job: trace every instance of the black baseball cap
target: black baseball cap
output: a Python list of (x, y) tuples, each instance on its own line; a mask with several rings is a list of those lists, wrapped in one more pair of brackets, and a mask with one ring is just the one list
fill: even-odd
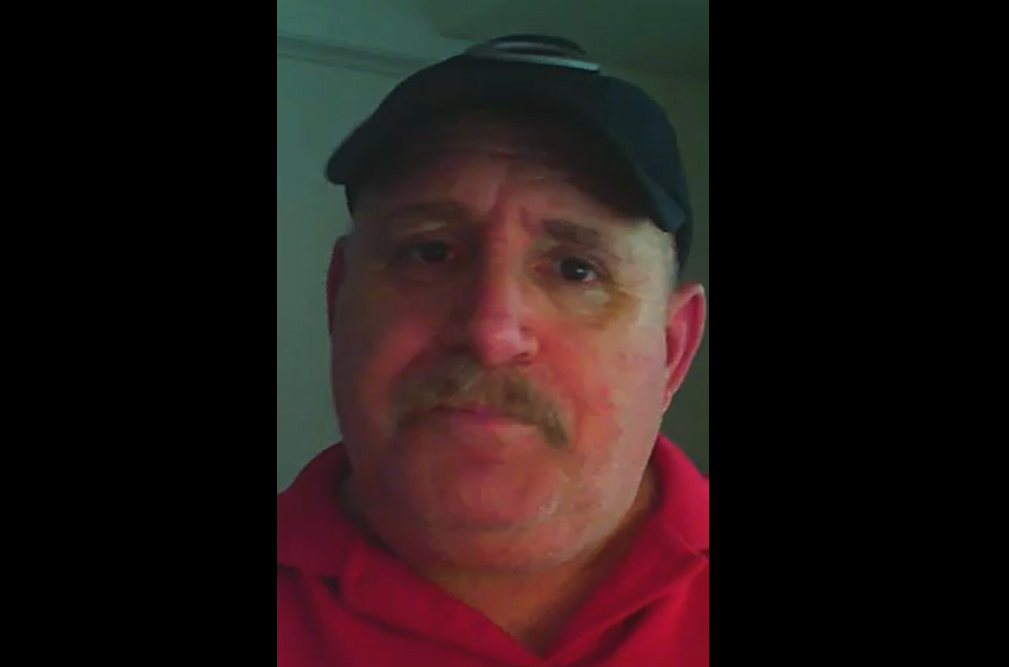
[(659, 228), (675, 236), (680, 268), (686, 264), (694, 231), (687, 182), (682, 167), (676, 133), (663, 108), (640, 88), (624, 80), (605, 75), (578, 44), (558, 37), (538, 35), (513, 35), (482, 42), (460, 54), (418, 71), (401, 82), (334, 152), (327, 166), (327, 177), (331, 183), (346, 186), (349, 207), (353, 208), (353, 192), (371, 162), (387, 150), (398, 136), (420, 120), (473, 107), (488, 108), (547, 108), (590, 130), (621, 159), (639, 188), (648, 214)]

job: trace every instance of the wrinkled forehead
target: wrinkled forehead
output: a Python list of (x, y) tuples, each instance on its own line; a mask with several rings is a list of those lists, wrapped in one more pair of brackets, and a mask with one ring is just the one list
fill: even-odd
[(371, 165), (356, 189), (383, 189), (397, 185), (443, 160), (459, 154), (477, 154), (519, 160), (544, 168), (578, 188), (587, 195), (626, 217), (645, 217), (645, 200), (637, 182), (624, 163), (603, 140), (587, 129), (550, 112), (485, 110), (473, 109), (416, 123), (393, 142), (394, 147)]

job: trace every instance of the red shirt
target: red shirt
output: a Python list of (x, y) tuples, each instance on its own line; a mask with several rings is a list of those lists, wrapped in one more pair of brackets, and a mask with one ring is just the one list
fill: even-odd
[(709, 484), (683, 453), (664, 437), (659, 437), (652, 462), (659, 475), (659, 499), (656, 513), (648, 520), (625, 559), (573, 617), (545, 658), (531, 653), (480, 614), (421, 578), (390, 554), (373, 546), (343, 517), (337, 503), (338, 480), (348, 471), (344, 451), (338, 444), (319, 455), (277, 499), (278, 667), (697, 667), (709, 665)]

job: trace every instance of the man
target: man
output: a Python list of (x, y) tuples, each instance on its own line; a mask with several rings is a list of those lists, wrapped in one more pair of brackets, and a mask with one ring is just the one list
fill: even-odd
[(556, 38), (519, 36), (494, 40), (407, 78), (333, 155), (327, 175), (346, 189), (354, 227), (334, 248), (328, 284), (334, 398), (344, 441), (320, 455), (278, 499), (278, 666), (415, 667), (708, 665), (708, 484), (679, 449), (659, 434), (660, 423), (700, 344), (707, 313), (703, 288), (680, 279), (691, 241), (690, 209), (673, 131), (660, 107), (636, 87), (601, 74), (577, 45)]

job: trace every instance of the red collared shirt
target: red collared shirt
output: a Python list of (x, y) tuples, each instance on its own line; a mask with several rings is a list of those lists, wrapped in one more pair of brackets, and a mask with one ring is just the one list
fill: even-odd
[(531, 653), (482, 615), (413, 573), (393, 556), (373, 546), (342, 516), (337, 499), (338, 480), (346, 473), (347, 463), (342, 446), (331, 447), (309, 464), (290, 488), (277, 498), (278, 667), (699, 667), (709, 665), (709, 484), (684, 454), (667, 439), (659, 437), (652, 461), (660, 479), (657, 512), (648, 520), (625, 559), (573, 617), (545, 657)]

